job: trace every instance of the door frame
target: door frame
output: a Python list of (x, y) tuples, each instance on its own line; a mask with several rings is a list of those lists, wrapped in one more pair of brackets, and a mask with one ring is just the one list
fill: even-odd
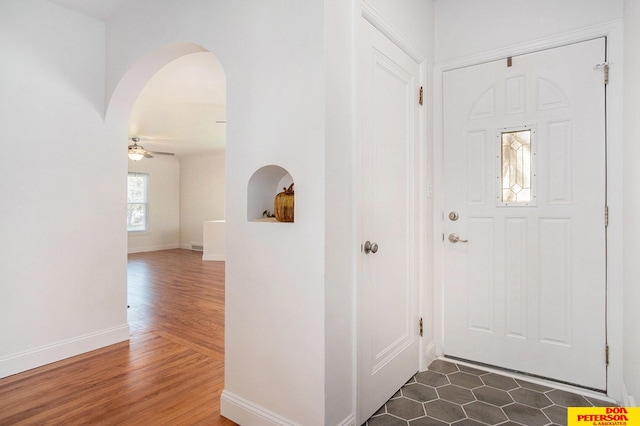
[(607, 37), (607, 60), (610, 65), (609, 80), (606, 90), (606, 180), (607, 202), (609, 209), (609, 222), (606, 233), (607, 249), (606, 329), (609, 352), (609, 363), (607, 367), (607, 395), (617, 401), (622, 401), (626, 396), (622, 374), (623, 278), (623, 267), (622, 263), (623, 245), (622, 213), (623, 203), (623, 90), (622, 43), (623, 37), (622, 20), (585, 28), (551, 37), (486, 52), (446, 63), (438, 64), (434, 67), (434, 104), (441, 106), (434, 109), (434, 224), (434, 301), (433, 310), (436, 357), (444, 355), (444, 279), (443, 275), (444, 261), (444, 222), (443, 165), (444, 143), (443, 120), (443, 73), (447, 71), (557, 47), (601, 37)]

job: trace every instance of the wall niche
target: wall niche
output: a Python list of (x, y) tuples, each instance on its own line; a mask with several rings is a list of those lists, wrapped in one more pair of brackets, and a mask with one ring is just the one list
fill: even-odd
[[(291, 223), (293, 222), (279, 222), (274, 216), (274, 201), (277, 194), (283, 192), (284, 188), (289, 188), (294, 182), (290, 173), (282, 167), (275, 165), (267, 165), (255, 171), (249, 180), (247, 192), (247, 221), (254, 222)], [(264, 214), (268, 211), (268, 215)]]

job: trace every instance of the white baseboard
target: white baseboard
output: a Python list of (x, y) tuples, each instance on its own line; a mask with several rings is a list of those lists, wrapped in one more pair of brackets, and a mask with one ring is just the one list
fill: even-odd
[(150, 252), (154, 251), (167, 250), (172, 249), (183, 248), (179, 245), (175, 244), (170, 244), (168, 245), (162, 245), (143, 247), (132, 248), (128, 248), (128, 254), (135, 253)]
[(433, 340), (429, 345), (426, 346), (424, 355), (425, 361), (425, 368), (429, 366), (436, 358), (437, 360), (435, 340), (434, 342)]
[(128, 340), (130, 336), (130, 332), (128, 324), (123, 325), (61, 341), (19, 353), (10, 355), (0, 358), (0, 378), (6, 377), (15, 374), (58, 361), (87, 352), (117, 343)]
[(356, 419), (354, 414), (352, 414), (350, 415), (337, 425), (338, 426), (356, 426)]
[(224, 390), (221, 395), (220, 406), (221, 415), (241, 425), (262, 426), (301, 426), (276, 414), (265, 408), (252, 403), (245, 399), (226, 390)]
[(215, 254), (203, 254), (202, 259), (204, 261), (225, 261), (226, 259), (227, 258), (223, 255)]

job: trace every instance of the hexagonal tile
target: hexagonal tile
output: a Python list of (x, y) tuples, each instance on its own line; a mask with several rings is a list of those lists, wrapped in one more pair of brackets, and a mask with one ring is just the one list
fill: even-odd
[(509, 393), (513, 398), (517, 402), (536, 408), (541, 409), (549, 406), (553, 404), (543, 393), (538, 392), (528, 389), (520, 388), (510, 391)]
[(442, 400), (436, 400), (425, 403), (424, 407), (428, 416), (450, 423), (463, 419), (467, 416), (461, 406)]
[(483, 385), (483, 384), (479, 377), (468, 373), (458, 372), (447, 375), (450, 382), (453, 384), (470, 389), (476, 388)]
[(544, 415), (542, 411), (519, 403), (515, 403), (513, 404), (502, 408), (502, 409), (509, 419), (516, 422), (530, 426), (542, 426), (549, 423), (549, 419)]
[(507, 418), (500, 408), (478, 401), (468, 404), (463, 407), (469, 418), (491, 425), (496, 425), (507, 420)]
[(553, 401), (557, 405), (565, 407), (588, 407), (592, 405), (583, 397), (579, 395), (564, 391), (555, 389), (546, 393), (547, 397)]
[(610, 407), (619, 406), (616, 403), (598, 399), (587, 396), (583, 397), (590, 402), (594, 407)]
[(448, 426), (449, 424), (433, 418), (426, 416), (421, 418), (410, 421), (409, 420), (409, 425), (412, 426)]
[(567, 425), (567, 408), (554, 405), (551, 406), (543, 409), (544, 414), (553, 422), (559, 425)]
[(415, 377), (417, 382), (420, 383), (431, 386), (436, 387), (449, 384), (449, 382), (446, 376), (442, 374), (430, 371), (422, 371), (424, 372), (417, 373)]
[(413, 384), (405, 385), (401, 390), (404, 397), (420, 402), (425, 402), (433, 400), (438, 398), (438, 395), (436, 391), (433, 387), (428, 386), (417, 383)]
[(407, 381), (405, 384), (415, 383), (416, 382), (415, 377), (415, 375), (408, 380)]
[(444, 374), (452, 373), (458, 371), (458, 368), (456, 364), (442, 360), (435, 360), (428, 366), (428, 370)]
[(387, 413), (386, 412), (386, 405), (384, 405), (378, 409), (371, 417), (383, 414)]
[(482, 376), (481, 378), (484, 383), (489, 386), (504, 390), (510, 390), (515, 389), (519, 387), (515, 380), (509, 377), (499, 375), (497, 374), (492, 373)]
[(507, 405), (512, 404), (514, 401), (512, 397), (505, 391), (498, 389), (486, 386), (472, 390), (475, 396), (479, 401), (484, 402), (501, 407)]
[(457, 426), (487, 426), (483, 423), (467, 418), (454, 423), (452, 423), (452, 425)]
[(414, 419), (425, 415), (425, 412), (421, 403), (405, 398), (399, 398), (387, 402), (386, 406), (387, 408), (387, 413), (388, 413), (406, 420)]
[[(500, 424), (500, 426), (523, 426), (519, 423), (514, 422), (510, 420), (506, 422)], [(551, 424), (548, 426), (558, 426), (560, 425)]]
[(438, 388), (437, 392), (440, 398), (454, 403), (461, 404), (465, 404), (475, 400), (474, 396), (470, 390), (454, 385), (447, 385), (442, 387)]
[(391, 416), (385, 413), (384, 415), (376, 417), (370, 418), (367, 422), (367, 426), (406, 426), (407, 422), (396, 417)]
[(390, 399), (394, 399), (399, 398), (402, 396), (401, 391), (402, 390), (398, 390), (394, 395), (392, 395)]

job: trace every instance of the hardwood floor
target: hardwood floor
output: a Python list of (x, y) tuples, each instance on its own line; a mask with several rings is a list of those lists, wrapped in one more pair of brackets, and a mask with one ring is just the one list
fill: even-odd
[(131, 340), (12, 376), (0, 380), (0, 425), (77, 425), (81, 424), (122, 425), (236, 425), (219, 414), (219, 401), (224, 382), (224, 262), (202, 262), (202, 253), (177, 249), (129, 255), (128, 279), (129, 301), (128, 319), (131, 330)]

